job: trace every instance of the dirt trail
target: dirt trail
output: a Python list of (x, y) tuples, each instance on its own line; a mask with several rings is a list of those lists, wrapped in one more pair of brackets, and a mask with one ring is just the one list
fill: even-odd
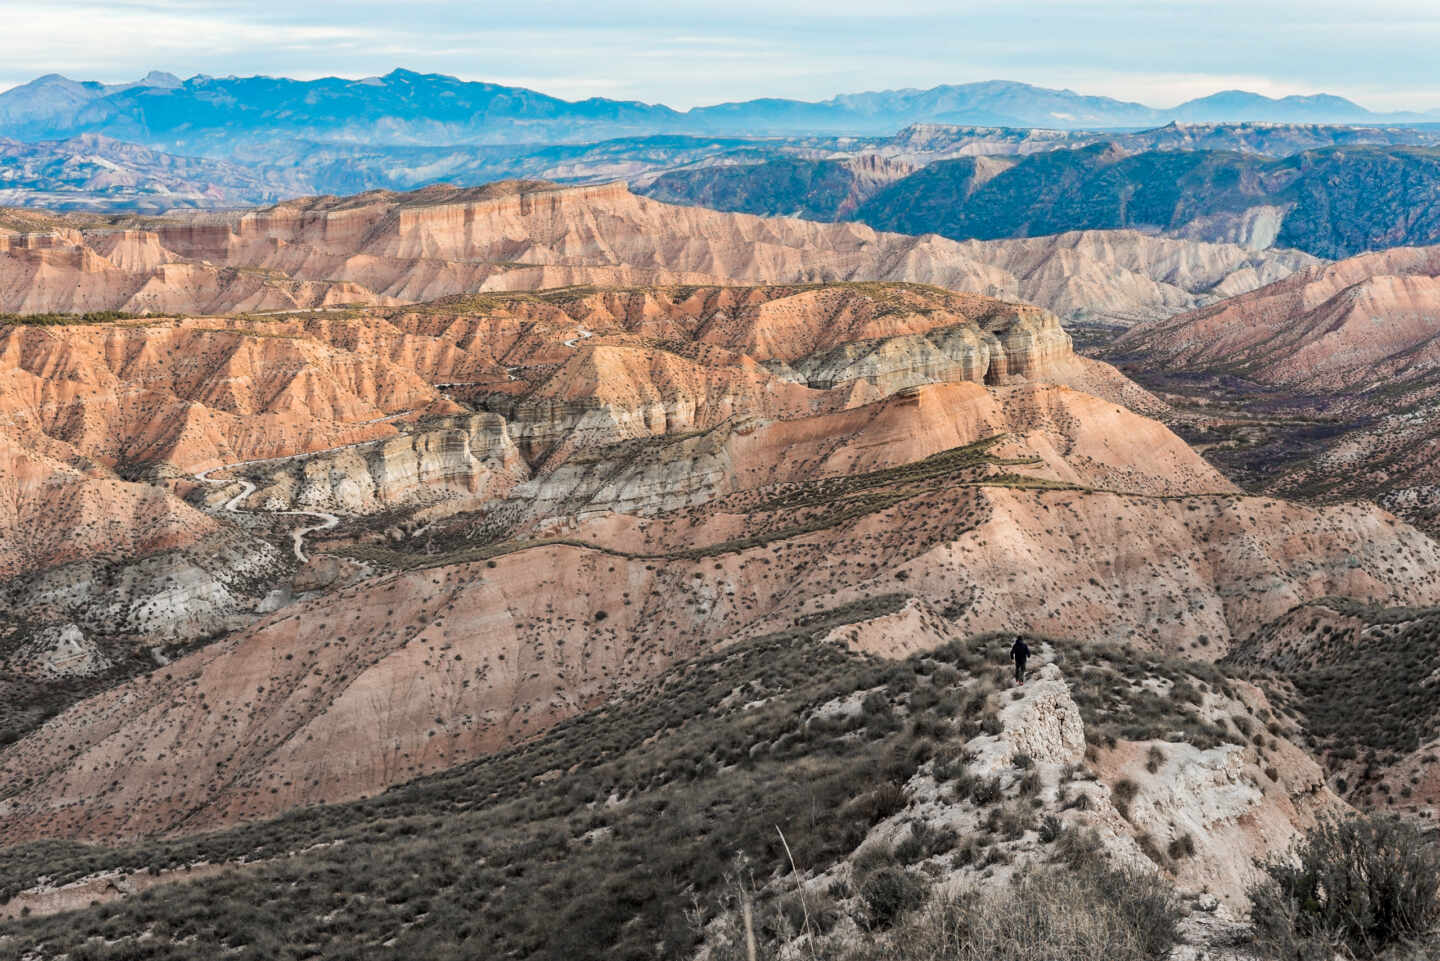
[(256, 484), (244, 478), (214, 478), (209, 475), (216, 471), (226, 471), (253, 464), (287, 460), (294, 458), (276, 458), (242, 462), (208, 469), (195, 475), (196, 479), (202, 483), (219, 485), (237, 482), (244, 488), (224, 504), (222, 509), (234, 513), (261, 513), (314, 517), (319, 519), (318, 523), (301, 527), (292, 532), (292, 544), (295, 558), (303, 564), (308, 560), (303, 548), (305, 535), (335, 527), (339, 522), (339, 517), (332, 513), (320, 511), (293, 510), (275, 511), (250, 511), (239, 506), (256, 490)]

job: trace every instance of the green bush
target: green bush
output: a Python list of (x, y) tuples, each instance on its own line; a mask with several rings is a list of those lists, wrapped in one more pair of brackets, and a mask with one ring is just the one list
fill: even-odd
[(1435, 937), (1440, 924), (1440, 855), (1417, 829), (1397, 819), (1360, 817), (1324, 822), (1311, 831), (1283, 858), (1273, 858), (1259, 864), (1267, 877), (1249, 891), (1257, 942), (1276, 958), (1299, 961), (1323, 955), (1338, 945), (1357, 958), (1377, 958), (1392, 950)]

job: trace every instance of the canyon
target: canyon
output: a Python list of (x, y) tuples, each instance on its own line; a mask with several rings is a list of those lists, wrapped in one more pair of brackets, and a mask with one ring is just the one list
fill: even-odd
[[(0, 946), (79, 951), (70, 917), (133, 917), (151, 903), (208, 905), (196, 925), (228, 924), (242, 902), (289, 944), (322, 945), (334, 917), (373, 932), (378, 957), (429, 956), (435, 930), (483, 955), (549, 950), (588, 925), (611, 947), (728, 944), (741, 909), (725, 891), (726, 867), (695, 846), (728, 845), (774, 870), (753, 882), (764, 917), (793, 892), (825, 893), (858, 918), (875, 856), (920, 865), (939, 883), (991, 885), (1050, 864), (1087, 837), (1108, 863), (1176, 887), (1216, 927), (1241, 932), (1254, 857), (1281, 852), (1327, 817), (1394, 809), (1421, 823), (1440, 814), (1440, 786), (1425, 767), (1440, 737), (1426, 686), (1440, 597), (1440, 549), (1423, 509), (1432, 388), (1434, 249), (1401, 248), (1329, 263), (1299, 252), (1105, 230), (972, 242), (665, 204), (613, 184), (509, 183), (307, 198), (241, 212), (164, 214), (8, 212), (0, 228), (0, 777)], [(1309, 460), (1260, 481), (1239, 437), (1325, 417), (1349, 428), (1329, 454), (1349, 486), (1316, 492)], [(1365, 706), (1400, 698), (1415, 730), (1344, 720), (1358, 703), (1335, 684), (1355, 650), (1366, 651)], [(687, 892), (709, 927), (675, 929), (678, 893), (651, 887), (705, 865)], [(1004, 653), (1018, 636), (1034, 648), (1033, 679), (1011, 688)], [(534, 928), (544, 901), (563, 905), (562, 932)], [(643, 900), (577, 893), (610, 877)], [(157, 946), (193, 936), (156, 925)], [(1129, 329), (1097, 348), (1093, 330)], [(278, 890), (306, 906), (280, 912)]]
[(1222, 460), (1259, 486), (1278, 494), (1337, 499), (1360, 496), (1373, 498), (1433, 533), (1440, 521), (1440, 496), (1434, 464), (1437, 446), (1437, 359), (1440, 346), (1440, 248), (1401, 247), (1314, 267), (1210, 308), (1140, 325), (1118, 340), (1110, 355), (1135, 370), (1155, 371), (1154, 385), (1192, 415), (1195, 428)]

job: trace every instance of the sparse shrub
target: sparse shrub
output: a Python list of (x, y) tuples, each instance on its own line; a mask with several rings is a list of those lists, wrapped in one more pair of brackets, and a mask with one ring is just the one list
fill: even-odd
[(1163, 751), (1157, 746), (1152, 745), (1147, 752), (1146, 769), (1149, 773), (1153, 774), (1157, 773), (1166, 761), (1166, 757)]
[(1059, 961), (1102, 957), (1110, 961), (1156, 961), (1166, 957), (1176, 942), (1179, 913), (1176, 898), (1153, 880), (1110, 869), (1091, 855), (1074, 868), (1053, 867), (1025, 872), (1012, 884), (989, 892), (969, 891), (941, 899), (902, 920), (890, 939), (865, 946), (854, 956), (856, 961)]
[(952, 749), (935, 756), (932, 772), (937, 782), (942, 782), (954, 780), (964, 775), (968, 759), (963, 751)]
[(1357, 958), (1377, 958), (1390, 949), (1435, 937), (1440, 918), (1440, 855), (1416, 828), (1394, 818), (1358, 817), (1343, 821), (1328, 821), (1314, 828), (1284, 858), (1273, 858), (1259, 864), (1267, 877), (1249, 891), (1257, 942), (1277, 958), (1302, 959), (1327, 956), (1338, 945)]
[(887, 715), (892, 713), (890, 701), (884, 694), (878, 691), (873, 691), (866, 695), (861, 704), (861, 710), (866, 716)]
[(1016, 805), (1006, 805), (1000, 808), (993, 809), (991, 818), (992, 828), (1002, 834), (1006, 840), (1016, 840), (1022, 837), (1030, 826), (1029, 816)]
[(923, 905), (929, 894), (929, 886), (923, 877), (907, 870), (896, 868), (884, 868), (872, 874), (860, 885), (860, 895), (867, 925), (873, 929), (889, 928), (905, 913)]
[(1139, 790), (1138, 786), (1133, 780), (1126, 778), (1116, 783), (1112, 789), (1112, 797), (1114, 805), (1123, 818), (1130, 820), (1130, 804), (1137, 795)]
[(1039, 839), (1042, 843), (1049, 844), (1054, 843), (1060, 836), (1063, 829), (1062, 823), (1058, 817), (1052, 814), (1044, 817), (1040, 823), (1039, 832)]
[(908, 865), (954, 848), (957, 838), (956, 832), (950, 827), (936, 828), (923, 821), (917, 821), (911, 824), (910, 834), (895, 847), (895, 857), (902, 864)]
[(884, 844), (877, 843), (868, 845), (857, 852), (851, 862), (856, 878), (863, 878), (882, 870), (895, 864), (895, 856), (893, 850)]
[(892, 781), (888, 781), (855, 799), (851, 804), (857, 814), (863, 818), (869, 825), (874, 825), (903, 810), (907, 803), (905, 793), (901, 785)]
[(1194, 856), (1196, 852), (1194, 841), (1190, 834), (1186, 833), (1173, 838), (1167, 848), (1167, 853), (1172, 860), (1180, 860)]
[(980, 779), (976, 781), (970, 793), (971, 798), (978, 806), (986, 806), (996, 803), (1001, 799), (1003, 792), (998, 778), (990, 778), (988, 779)]
[(1139, 835), (1136, 840), (1142, 852), (1153, 862), (1159, 866), (1164, 867), (1165, 863), (1164, 856), (1156, 844), (1152, 835), (1147, 832)]

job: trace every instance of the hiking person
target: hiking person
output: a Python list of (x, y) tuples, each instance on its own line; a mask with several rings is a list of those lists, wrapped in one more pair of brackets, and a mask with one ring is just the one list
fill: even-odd
[(1014, 643), (1010, 651), (1010, 657), (1015, 663), (1015, 677), (1017, 685), (1023, 685), (1026, 678), (1026, 665), (1030, 652), (1029, 648), (1025, 643), (1022, 636), (1016, 635)]

